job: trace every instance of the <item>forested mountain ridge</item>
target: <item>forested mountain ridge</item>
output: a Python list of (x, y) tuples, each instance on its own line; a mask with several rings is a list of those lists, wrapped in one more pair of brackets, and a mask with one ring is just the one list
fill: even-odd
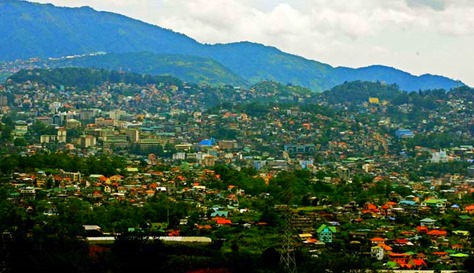
[[(56, 7), (50, 4), (45, 5), (22, 1), (5, 0), (0, 2), (0, 61), (9, 61), (17, 59), (61, 57), (70, 55), (87, 54), (100, 51), (118, 54), (134, 52), (150, 52), (157, 54), (187, 55), (210, 59), (218, 63), (237, 76), (232, 76), (228, 73), (221, 73), (226, 70), (214, 63), (210, 64), (212, 68), (209, 72), (209, 66), (192, 66), (181, 72), (181, 75), (173, 74), (173, 70), (180, 70), (174, 63), (163, 64), (159, 61), (148, 63), (146, 67), (129, 64), (127, 68), (134, 72), (164, 74), (193, 79), (198, 75), (205, 75), (204, 80), (211, 83), (227, 83), (240, 86), (244, 81), (254, 84), (263, 80), (277, 81), (284, 84), (300, 85), (315, 91), (324, 91), (344, 82), (356, 80), (385, 82), (389, 84), (396, 83), (403, 91), (413, 91), (442, 88), (447, 90), (462, 85), (461, 82), (443, 77), (426, 75), (417, 77), (393, 68), (382, 66), (373, 66), (358, 69), (346, 68), (335, 68), (330, 65), (283, 52), (276, 48), (249, 42), (242, 42), (226, 44), (202, 44), (185, 35), (121, 15), (108, 12), (99, 12), (89, 7), (73, 8)], [(102, 63), (92, 60), (88, 60), (101, 68), (118, 69), (118, 63), (109, 59), (110, 63)], [(104, 56), (94, 56), (90, 58), (104, 58)], [(209, 62), (202, 59), (199, 62)], [(119, 57), (126, 59), (125, 55)]]
[(49, 67), (77, 67), (96, 68), (143, 74), (160, 75), (166, 75), (176, 77), (184, 81), (198, 84), (203, 83), (215, 85), (222, 85), (227, 84), (248, 86), (248, 82), (239, 76), (233, 73), (219, 63), (211, 59), (186, 55), (164, 54), (156, 54), (149, 52), (132, 52), (130, 53), (120, 53), (100, 54), (70, 58), (63, 58), (45, 63)]
[(29, 81), (41, 83), (47, 85), (53, 85), (58, 88), (62, 85), (68, 87), (76, 87), (88, 89), (98, 86), (106, 82), (113, 83), (118, 83), (137, 84), (142, 85), (164, 83), (170, 85), (182, 86), (182, 80), (169, 76), (158, 76), (144, 75), (133, 73), (124, 73), (117, 71), (110, 71), (102, 69), (70, 68), (48, 69), (44, 69), (22, 70), (9, 77), (9, 81), (20, 83)]

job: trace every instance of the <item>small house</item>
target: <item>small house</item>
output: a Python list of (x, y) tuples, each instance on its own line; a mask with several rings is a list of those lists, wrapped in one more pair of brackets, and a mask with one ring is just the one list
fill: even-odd
[(316, 232), (320, 241), (326, 243), (332, 243), (334, 239), (335, 233), (337, 232), (336, 227), (332, 226), (329, 226), (325, 224), (322, 224), (317, 230)]

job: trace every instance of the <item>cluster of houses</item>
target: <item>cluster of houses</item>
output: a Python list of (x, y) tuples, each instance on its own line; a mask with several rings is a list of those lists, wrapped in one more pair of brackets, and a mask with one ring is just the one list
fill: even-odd
[[(457, 229), (456, 226), (471, 226), (474, 213), (474, 204), (464, 205), (453, 204), (444, 198), (421, 198), (410, 194), (397, 202), (389, 201), (382, 205), (368, 203), (360, 207), (354, 202), (339, 207), (325, 206), (316, 206), (292, 209), (290, 224), (294, 233), (298, 235), (295, 245), (309, 250), (314, 257), (337, 246), (384, 263), (387, 269), (425, 269), (436, 263), (452, 266), (461, 266), (464, 260), (472, 255), (472, 238), (469, 230)], [(79, 173), (60, 172), (55, 175), (47, 175), (41, 171), (31, 175), (17, 173), (13, 183), (20, 191), (12, 193), (12, 198), (24, 199), (33, 198), (38, 191), (47, 191), (51, 197), (65, 198), (72, 196), (87, 198), (96, 203), (102, 203), (117, 199), (129, 201), (135, 205), (142, 206), (149, 197), (161, 194), (181, 200), (194, 201), (205, 213), (207, 220), (193, 224), (198, 234), (209, 234), (212, 230), (240, 226), (239, 228), (266, 228), (267, 222), (256, 222), (234, 223), (232, 219), (236, 216), (249, 212), (249, 208), (239, 207), (239, 200), (252, 197), (231, 184), (226, 191), (217, 191), (207, 186), (210, 180), (221, 179), (213, 170), (207, 169), (196, 171), (191, 177), (182, 175), (178, 168), (165, 172), (151, 171), (147, 173), (140, 173), (137, 168), (129, 168), (129, 176), (115, 175), (108, 177), (100, 174), (84, 177)], [(165, 241), (172, 240), (183, 243), (210, 243), (207, 236), (187, 237), (180, 236), (179, 227), (188, 225), (189, 218), (184, 218), (179, 221), (177, 229), (170, 230), (158, 239)], [(101, 244), (113, 241), (115, 237), (102, 233), (98, 234), (91, 231), (100, 229), (96, 226), (84, 226), (91, 235), (86, 238), (93, 244)], [(449, 215), (459, 224), (450, 227), (439, 225), (440, 220)], [(221, 203), (226, 205), (214, 205), (206, 199), (206, 195), (220, 196)], [(409, 224), (399, 224), (396, 220), (400, 217), (410, 217)], [(53, 179), (57, 187), (46, 189), (47, 179)], [(166, 232), (166, 227), (161, 225), (156, 227)], [(51, 209), (43, 213), (55, 213)], [(338, 242), (344, 243), (338, 246)]]
[[(359, 208), (352, 203), (345, 206), (329, 210), (325, 207), (316, 208), (302, 215), (295, 210), (293, 226), (299, 231), (304, 231), (299, 236), (299, 246), (307, 248), (315, 258), (324, 251), (332, 251), (335, 247), (339, 252), (341, 247), (347, 251), (370, 257), (375, 261), (383, 262), (384, 267), (391, 270), (400, 269), (419, 270), (431, 268), (437, 264), (462, 268), (465, 260), (473, 255), (472, 248), (472, 238), (470, 232), (457, 227), (471, 227), (474, 211), (474, 205), (468, 205), (461, 207), (455, 204), (448, 206), (449, 202), (445, 199), (435, 199), (431, 198), (407, 204), (406, 200), (395, 202), (390, 201), (380, 206), (370, 203)], [(455, 226), (442, 226), (439, 222), (446, 214), (451, 214), (452, 221), (460, 222)], [(396, 218), (406, 216), (410, 218), (409, 224), (400, 224)], [(407, 210), (407, 206), (417, 206), (416, 210)]]
[[(22, 154), (27, 155), (42, 151), (65, 151), (83, 156), (93, 156), (102, 151), (113, 152), (144, 161), (150, 170), (145, 171), (132, 164), (126, 171), (127, 175), (111, 175), (93, 174), (86, 177), (79, 173), (59, 171), (53, 176), (41, 171), (33, 173), (14, 173), (12, 184), (18, 190), (11, 193), (11, 199), (18, 200), (33, 198), (42, 191), (52, 198), (66, 198), (70, 196), (85, 198), (96, 204), (117, 200), (128, 201), (139, 207), (156, 195), (164, 195), (174, 199), (195, 202), (207, 219), (194, 225), (196, 230), (207, 231), (240, 225), (244, 228), (264, 228), (269, 224), (262, 221), (235, 223), (234, 216), (249, 213), (249, 207), (240, 207), (241, 199), (270, 197), (265, 192), (258, 196), (250, 196), (243, 190), (231, 185), (220, 191), (209, 187), (211, 181), (219, 181), (220, 177), (211, 168), (217, 164), (226, 164), (234, 168), (253, 167), (265, 182), (282, 171), (307, 170), (319, 177), (317, 181), (337, 186), (352, 183), (355, 176), (361, 173), (375, 177), (372, 181), (362, 183), (363, 190), (368, 190), (382, 181), (407, 189), (414, 194), (402, 197), (393, 194), (390, 201), (382, 204), (378, 195), (373, 197), (371, 202), (359, 207), (355, 202), (324, 207), (313, 207), (308, 210), (294, 209), (290, 224), (298, 234), (298, 245), (307, 248), (317, 255), (343, 240), (344, 248), (364, 254), (384, 263), (390, 269), (423, 269), (435, 263), (456, 265), (472, 255), (471, 236), (468, 230), (438, 225), (447, 216), (454, 217), (458, 226), (470, 226), (474, 207), (467, 200), (474, 192), (474, 167), (468, 167), (464, 174), (448, 173), (438, 176), (423, 175), (414, 181), (410, 175), (421, 171), (420, 164), (440, 164), (450, 162), (473, 162), (474, 146), (468, 145), (438, 149), (416, 146), (412, 152), (404, 149), (404, 142), (420, 134), (451, 133), (470, 139), (470, 131), (461, 121), (472, 120), (468, 113), (470, 101), (451, 98), (442, 109), (427, 110), (428, 119), (415, 124), (392, 123), (387, 110), (390, 104), (380, 104), (378, 99), (372, 98), (351, 113), (345, 104), (330, 106), (315, 94), (281, 94), (271, 88), (259, 93), (255, 88), (209, 88), (189, 84), (149, 85), (144, 86), (120, 83), (106, 83), (91, 90), (60, 86), (49, 86), (34, 82), (0, 84), (0, 116), (6, 117), (15, 112), (11, 136), (12, 141), (24, 139), (26, 143)], [(284, 102), (311, 104), (341, 110), (341, 115), (309, 110), (302, 106), (273, 106), (259, 112), (254, 109), (236, 110), (231, 107), (213, 107), (223, 102), (245, 102), (249, 100), (264, 100), (271, 98)], [(408, 114), (415, 110), (413, 104), (395, 106), (401, 112)], [(172, 166), (170, 171), (152, 171), (158, 165)], [(409, 151), (417, 160), (428, 154), (425, 162), (410, 160)], [(411, 224), (399, 225), (400, 218), (409, 218)], [(167, 237), (179, 237), (179, 230), (172, 230)], [(189, 218), (179, 220), (180, 227), (188, 225)], [(37, 124), (44, 125), (41, 133), (33, 131)], [(384, 225), (365, 228), (378, 221)], [(44, 213), (54, 214), (54, 207)], [(213, 204), (210, 199), (219, 201), (219, 205)]]

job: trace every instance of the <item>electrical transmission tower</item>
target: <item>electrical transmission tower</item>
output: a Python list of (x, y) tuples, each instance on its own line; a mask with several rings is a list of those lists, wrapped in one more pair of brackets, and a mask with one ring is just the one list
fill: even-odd
[(1, 239), (2, 246), (0, 258), (0, 273), (8, 272), (9, 253), (9, 249), (8, 246), (11, 242), (12, 241), (12, 237), (11, 233), (7, 232), (3, 232), (0, 239)]
[(291, 212), (287, 204), (281, 211), (283, 218), (284, 223), (283, 230), (283, 237), (284, 237), (282, 245), (282, 249), (280, 257), (280, 263), (283, 267), (284, 272), (289, 273), (296, 273), (297, 271), (294, 248), (292, 239), (293, 235), (292, 233), (293, 229), (292, 230), (291, 216), (292, 218)]

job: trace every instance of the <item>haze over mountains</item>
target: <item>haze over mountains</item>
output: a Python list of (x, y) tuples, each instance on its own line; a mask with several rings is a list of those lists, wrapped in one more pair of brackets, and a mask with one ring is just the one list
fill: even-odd
[(124, 70), (143, 73), (172, 75), (187, 81), (202, 82), (217, 84), (250, 85), (265, 79), (307, 87), (314, 91), (324, 91), (344, 82), (356, 80), (396, 83), (402, 90), (411, 91), (442, 88), (450, 89), (464, 84), (459, 81), (440, 76), (428, 75), (417, 76), (389, 67), (377, 65), (358, 69), (332, 66), (283, 52), (274, 47), (248, 42), (209, 45), (200, 43), (189, 37), (166, 29), (113, 13), (96, 11), (89, 7), (75, 8), (66, 8), (13, 0), (0, 0), (0, 61), (5, 61), (35, 57), (46, 58), (90, 53), (103, 51), (110, 54), (59, 60), (55, 62), (55, 66), (82, 66)]

